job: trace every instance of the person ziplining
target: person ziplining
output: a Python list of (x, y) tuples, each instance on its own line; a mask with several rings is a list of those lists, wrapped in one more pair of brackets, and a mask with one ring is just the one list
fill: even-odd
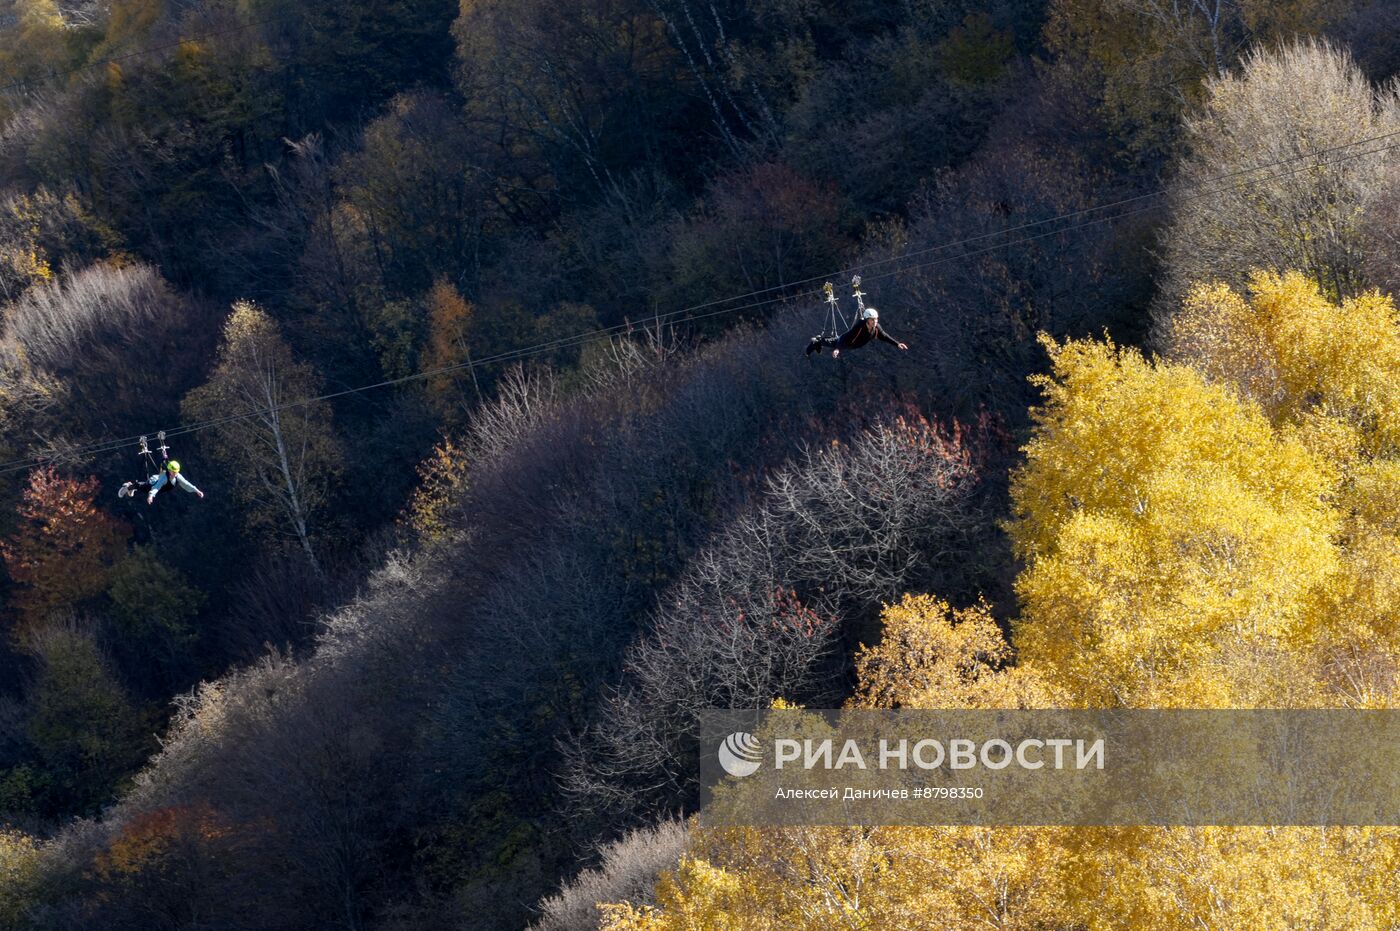
[(133, 497), (141, 490), (146, 490), (146, 504), (151, 505), (161, 490), (168, 486), (178, 487), (203, 499), (205, 494), (181, 474), (181, 466), (178, 461), (168, 458), (169, 447), (164, 443), (165, 435), (163, 431), (158, 436), (163, 463), (162, 467), (157, 468), (145, 436), (140, 437), (138, 454), (144, 457), (154, 471), (147, 479), (125, 482), (117, 492), (120, 498)]
[(845, 326), (845, 320), (839, 309), (839, 305), (830, 282), (825, 283), (826, 301), (829, 306), (827, 330), (811, 339), (806, 347), (805, 354), (810, 357), (814, 352), (820, 354), (823, 348), (832, 348), (832, 358), (839, 358), (842, 350), (860, 348), (875, 340), (886, 342), (902, 350), (908, 350), (907, 344), (887, 334), (880, 325), (878, 311), (873, 307), (865, 307), (864, 295), (860, 288), (860, 276), (853, 276), (852, 284), (858, 309), (856, 322), (840, 336), (836, 335), (838, 318)]

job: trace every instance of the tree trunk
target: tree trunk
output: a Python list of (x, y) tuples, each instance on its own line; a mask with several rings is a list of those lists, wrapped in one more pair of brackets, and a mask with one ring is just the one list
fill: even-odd
[(281, 424), (280, 415), (272, 388), (274, 377), (270, 377), (265, 389), (269, 415), (268, 423), (272, 433), (278, 458), (278, 467), (285, 485), (288, 515), (294, 530), (311, 566), (318, 577), (325, 577), (309, 538), (305, 517), (287, 451)]

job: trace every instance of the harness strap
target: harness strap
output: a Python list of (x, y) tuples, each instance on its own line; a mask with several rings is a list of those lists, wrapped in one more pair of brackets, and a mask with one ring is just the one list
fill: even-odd
[[(826, 327), (822, 334), (824, 338), (838, 338), (848, 327), (844, 315), (841, 311), (839, 303), (835, 295), (833, 285), (827, 281), (824, 285), (825, 299), (828, 306), (828, 312), (826, 316)], [(838, 319), (840, 328), (838, 331)]]

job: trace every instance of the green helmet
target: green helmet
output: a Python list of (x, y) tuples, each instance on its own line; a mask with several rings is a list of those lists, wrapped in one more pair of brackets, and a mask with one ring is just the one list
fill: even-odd
[(170, 460), (166, 463), (166, 467), (170, 472), (179, 473), (181, 468), (180, 463), (175, 460)]

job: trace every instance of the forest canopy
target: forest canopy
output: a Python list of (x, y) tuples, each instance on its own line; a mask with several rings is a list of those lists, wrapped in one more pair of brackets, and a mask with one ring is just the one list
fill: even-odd
[[(488, 929), (1396, 927), (1400, 837), (1385, 827), (704, 829), (696, 825), (695, 712), (705, 708), (1394, 708), (1400, 698), (1400, 142), (1400, 47), (1385, 0), (794, 2), (790, 0), (339, 0), (0, 2), (0, 929)], [(864, 305), (879, 309), (859, 338), (836, 341)]]

